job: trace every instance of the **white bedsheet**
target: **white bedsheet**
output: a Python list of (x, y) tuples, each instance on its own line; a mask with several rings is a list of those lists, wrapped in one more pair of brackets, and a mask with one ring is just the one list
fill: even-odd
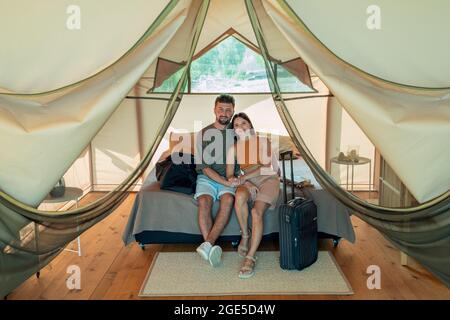
[[(301, 182), (307, 180), (309, 180), (311, 184), (313, 184), (316, 190), (322, 189), (321, 185), (318, 182), (314, 176), (311, 170), (304, 160), (305, 159), (297, 159), (293, 161), (294, 181), (297, 182)], [(285, 164), (286, 168), (286, 178), (290, 180), (291, 174), (290, 164), (287, 160)], [(280, 162), (280, 169), (283, 170), (282, 165)]]

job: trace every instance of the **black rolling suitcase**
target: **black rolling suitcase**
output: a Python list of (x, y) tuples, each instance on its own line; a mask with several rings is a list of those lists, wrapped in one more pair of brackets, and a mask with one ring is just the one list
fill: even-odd
[[(312, 199), (299, 198), (295, 198), (293, 172), (292, 151), (281, 153), (283, 165), (283, 183), (284, 203), (279, 208), (279, 235), (280, 257), (280, 267), (283, 269), (293, 270), (294, 269), (301, 270), (311, 265), (317, 260), (318, 254), (318, 240), (317, 211), (316, 207)], [(287, 192), (285, 166), (286, 155), (289, 155), (291, 166), (292, 199), (287, 202)]]

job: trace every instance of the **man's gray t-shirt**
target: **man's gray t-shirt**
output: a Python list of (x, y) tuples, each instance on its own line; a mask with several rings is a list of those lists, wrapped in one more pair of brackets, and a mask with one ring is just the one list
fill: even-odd
[[(220, 175), (226, 178), (226, 161), (227, 151), (234, 143), (234, 137), (232, 129), (224, 130), (217, 129), (213, 123), (200, 131), (196, 137), (196, 169), (199, 174), (203, 174), (202, 169), (209, 167)], [(239, 166), (235, 159), (235, 176), (239, 175)]]

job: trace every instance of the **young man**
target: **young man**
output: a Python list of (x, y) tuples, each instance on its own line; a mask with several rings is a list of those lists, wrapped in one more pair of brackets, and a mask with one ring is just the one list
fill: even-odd
[[(221, 95), (216, 98), (214, 107), (215, 121), (214, 123), (202, 129), (196, 137), (196, 167), (198, 174), (196, 188), (196, 192), (194, 197), (198, 202), (198, 222), (204, 241), (196, 250), (204, 260), (207, 260), (214, 267), (220, 264), (222, 253), (220, 246), (214, 244), (226, 226), (229, 220), (234, 201), (235, 187), (236, 181), (228, 181), (226, 174), (226, 156), (228, 148), (234, 143), (234, 136), (231, 130), (226, 130), (233, 116), (235, 102), (233, 97), (229, 95)], [(220, 206), (214, 221), (211, 214), (213, 204), (216, 200), (220, 200)], [(240, 169), (235, 163), (235, 177)]]

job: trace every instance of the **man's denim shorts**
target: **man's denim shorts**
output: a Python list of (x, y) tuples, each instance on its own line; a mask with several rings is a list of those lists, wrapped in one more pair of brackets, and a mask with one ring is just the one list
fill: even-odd
[(223, 185), (207, 177), (206, 175), (201, 174), (197, 176), (196, 187), (196, 192), (193, 199), (197, 199), (200, 195), (210, 195), (214, 201), (218, 200), (223, 194), (228, 193), (232, 194), (234, 197), (236, 188)]

